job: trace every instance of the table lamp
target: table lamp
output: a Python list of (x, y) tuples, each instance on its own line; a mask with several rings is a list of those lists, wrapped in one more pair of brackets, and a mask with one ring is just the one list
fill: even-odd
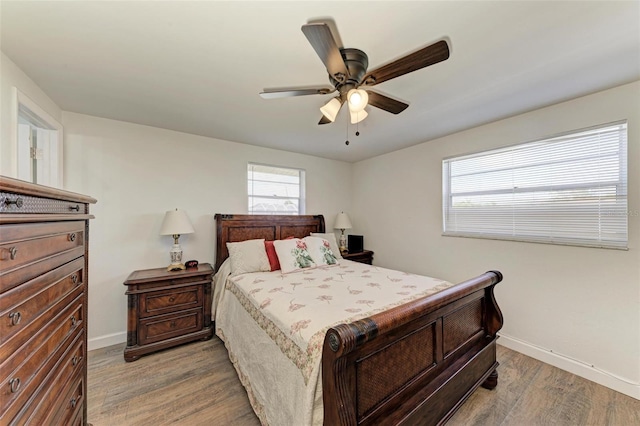
[(343, 253), (347, 252), (346, 241), (346, 237), (344, 233), (344, 229), (351, 229), (352, 225), (348, 216), (343, 211), (336, 216), (334, 223), (334, 229), (341, 229), (341, 235), (339, 241), (339, 250)]
[(166, 212), (161, 228), (160, 235), (172, 235), (174, 239), (174, 243), (170, 251), (171, 263), (167, 268), (167, 271), (184, 270), (185, 266), (182, 262), (182, 249), (179, 243), (179, 238), (181, 234), (185, 234), (194, 233), (194, 229), (187, 215), (184, 211), (176, 209), (176, 210)]

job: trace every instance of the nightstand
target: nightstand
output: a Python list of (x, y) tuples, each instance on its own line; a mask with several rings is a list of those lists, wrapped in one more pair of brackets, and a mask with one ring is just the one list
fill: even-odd
[(162, 268), (134, 271), (123, 284), (127, 286), (128, 306), (127, 335), (127, 345), (124, 351), (124, 361), (134, 361), (146, 354), (197, 340), (206, 340), (212, 337), (213, 333), (211, 322), (211, 286), (213, 270), (210, 264), (204, 263), (195, 268), (189, 268), (185, 270), (167, 272), (166, 267)]
[(363, 250), (362, 252), (358, 252), (352, 253), (342, 254), (342, 257), (345, 259), (362, 263), (370, 264), (371, 266), (374, 253), (373, 251), (367, 250)]

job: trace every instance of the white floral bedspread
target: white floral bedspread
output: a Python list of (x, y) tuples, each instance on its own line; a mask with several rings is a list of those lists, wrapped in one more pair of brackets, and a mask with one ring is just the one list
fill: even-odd
[(227, 280), (226, 289), (234, 294), (242, 305), (283, 352), (300, 370), (306, 383), (319, 360), (326, 331), (331, 327), (341, 323), (354, 321), (427, 295), (435, 293), (451, 286), (451, 283), (433, 278), (406, 273), (349, 261), (341, 260), (340, 265), (325, 267), (283, 275), (280, 271), (243, 274)]

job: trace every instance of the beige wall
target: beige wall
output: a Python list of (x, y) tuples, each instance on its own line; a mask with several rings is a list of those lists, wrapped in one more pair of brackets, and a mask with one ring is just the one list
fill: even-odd
[(33, 101), (41, 108), (59, 122), (61, 121), (62, 111), (33, 81), (4, 54), (0, 51), (0, 174), (11, 177), (16, 177), (16, 160), (15, 143), (13, 139), (12, 130), (15, 119), (14, 109), (15, 111), (14, 87)]
[[(497, 298), (506, 319), (500, 343), (640, 398), (640, 234), (640, 81), (475, 128), (355, 164), (353, 170), (353, 203), (352, 220), (365, 236), (366, 247), (375, 251), (375, 263), (379, 265), (459, 281), (492, 269), (502, 270), (506, 279), (497, 287)], [(442, 237), (442, 158), (528, 141), (563, 132), (628, 118), (629, 205), (629, 251), (624, 251), (464, 238)]]
[(177, 208), (186, 210), (197, 232), (180, 237), (185, 260), (196, 259), (202, 262), (214, 262), (215, 229), (213, 215), (217, 213), (247, 213), (247, 162), (257, 162), (306, 169), (307, 214), (325, 214), (327, 228), (332, 231), (334, 217), (339, 211), (350, 209), (351, 164), (343, 162), (252, 146), (73, 113), (63, 112), (63, 123), (65, 130), (65, 180), (67, 189), (89, 195), (99, 200), (91, 209), (96, 218), (92, 221), (90, 233), (89, 320), (89, 349), (126, 341), (126, 301), (123, 283), (130, 272), (140, 269), (161, 267), (169, 263), (169, 250), (173, 242), (172, 238), (158, 235), (165, 211)]

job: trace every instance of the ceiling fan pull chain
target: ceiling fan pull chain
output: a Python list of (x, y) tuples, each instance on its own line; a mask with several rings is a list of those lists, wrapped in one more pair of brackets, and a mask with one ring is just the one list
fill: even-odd
[(349, 119), (347, 116), (346, 125), (347, 123), (346, 130), (346, 138), (345, 145), (347, 145), (347, 147), (350, 143), (348, 139), (348, 131), (349, 123)]

